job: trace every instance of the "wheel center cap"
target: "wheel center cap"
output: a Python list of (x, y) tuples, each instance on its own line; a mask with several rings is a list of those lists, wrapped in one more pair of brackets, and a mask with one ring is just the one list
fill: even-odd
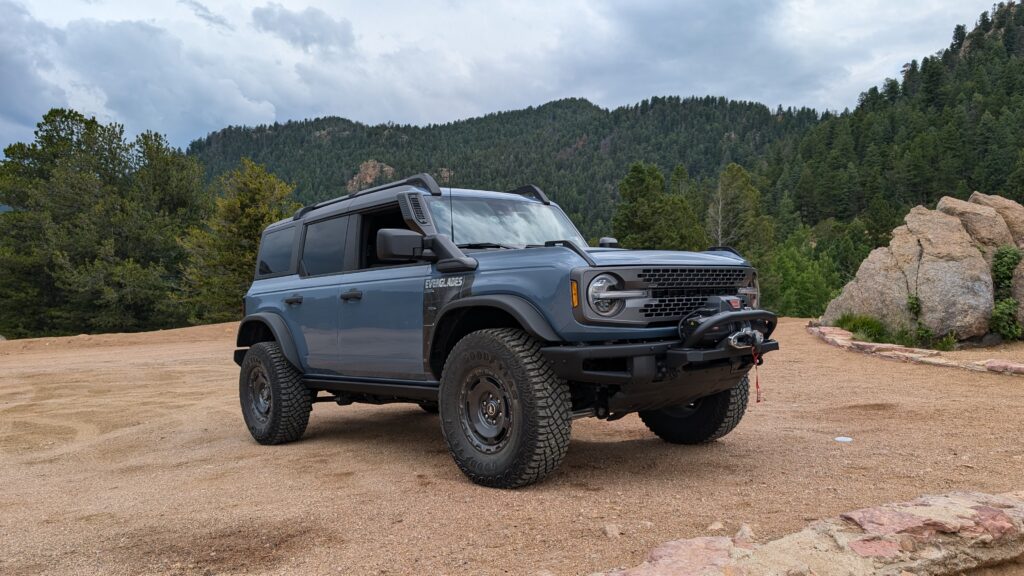
[(485, 414), (489, 417), (494, 417), (497, 413), (498, 409), (497, 402), (492, 400), (485, 402), (484, 409)]

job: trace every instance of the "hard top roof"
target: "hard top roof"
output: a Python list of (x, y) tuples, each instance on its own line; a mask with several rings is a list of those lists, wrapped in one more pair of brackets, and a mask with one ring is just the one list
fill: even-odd
[(501, 197), (509, 200), (550, 204), (549, 200), (541, 189), (533, 185), (528, 185), (505, 192), (446, 187), (442, 189), (429, 174), (420, 174), (409, 178), (303, 207), (298, 210), (294, 216), (283, 219), (268, 226), (265, 231), (284, 227), (296, 221), (323, 217), (345, 212), (351, 212), (393, 202), (398, 195), (407, 192), (415, 192), (426, 193), (436, 197), (451, 195), (455, 197)]

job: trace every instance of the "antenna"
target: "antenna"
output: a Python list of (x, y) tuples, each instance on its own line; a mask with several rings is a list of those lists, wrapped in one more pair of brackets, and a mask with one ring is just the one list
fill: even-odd
[(446, 163), (448, 166), (446, 167), (447, 173), (445, 177), (446, 183), (448, 186), (448, 198), (450, 218), (450, 237), (453, 243), (455, 242), (454, 229), (454, 216), (453, 201), (451, 181), (454, 172), (450, 165), (451, 156), (448, 136), (447, 133), (444, 139)]
[(454, 231), (454, 215), (453, 204), (452, 189), (450, 185), (448, 188), (448, 196), (450, 216), (450, 235), (453, 242), (455, 242)]

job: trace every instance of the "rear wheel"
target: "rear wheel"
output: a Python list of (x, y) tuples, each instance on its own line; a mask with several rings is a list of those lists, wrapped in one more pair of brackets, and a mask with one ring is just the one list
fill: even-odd
[(277, 342), (259, 342), (250, 348), (243, 359), (240, 376), (239, 393), (243, 416), (250, 433), (257, 442), (268, 445), (285, 443), (299, 439), (306, 429), (312, 405), (313, 392), (302, 383), (299, 371), (289, 363)]
[(568, 449), (571, 429), (571, 397), (567, 384), (556, 376), (540, 353), (540, 343), (521, 330), (505, 328), (483, 330), (471, 333), (458, 342), (448, 357), (443, 371), (439, 398), (442, 430), (449, 449), (460, 469), (474, 482), (490, 487), (513, 488), (537, 482), (558, 467)]
[(713, 441), (726, 435), (736, 427), (744, 415), (749, 395), (749, 381), (745, 375), (734, 388), (698, 400), (690, 404), (648, 411), (640, 411), (639, 416), (646, 426), (658, 436), (667, 442), (677, 444), (699, 444)]

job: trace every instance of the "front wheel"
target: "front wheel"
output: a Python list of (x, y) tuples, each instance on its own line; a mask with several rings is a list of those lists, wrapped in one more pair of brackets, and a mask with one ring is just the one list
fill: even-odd
[(744, 415), (749, 395), (749, 380), (745, 375), (740, 382), (731, 389), (697, 400), (690, 404), (648, 411), (640, 411), (639, 416), (646, 426), (659, 437), (667, 442), (675, 444), (700, 444), (717, 440), (732, 431), (738, 424)]
[(448, 357), (443, 370), (439, 397), (442, 431), (449, 449), (460, 469), (474, 482), (488, 487), (513, 488), (537, 482), (558, 467), (567, 451), (571, 433), (571, 397), (568, 385), (556, 376), (540, 352), (540, 343), (521, 330), (505, 328), (481, 330), (468, 335), (458, 342)]
[(247, 352), (242, 362), (239, 386), (240, 403), (246, 425), (254, 439), (261, 444), (281, 444), (299, 439), (306, 429), (312, 406), (313, 393), (302, 383), (299, 371), (288, 362), (277, 342), (260, 342), (252, 346)]

